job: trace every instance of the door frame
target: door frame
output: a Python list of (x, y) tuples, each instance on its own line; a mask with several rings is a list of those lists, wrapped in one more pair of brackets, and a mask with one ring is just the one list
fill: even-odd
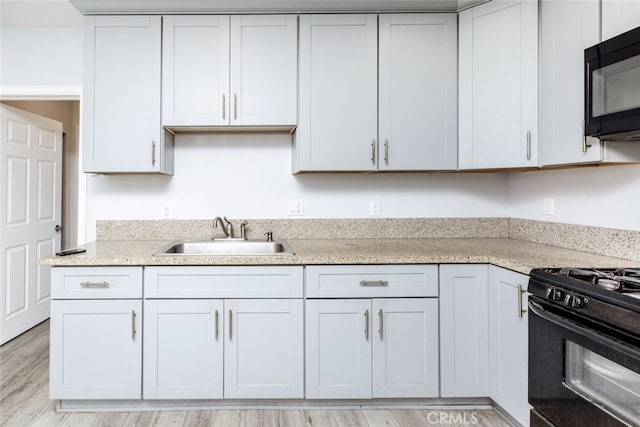
[[(82, 85), (44, 85), (4, 86), (0, 85), (0, 101), (79, 101), (79, 111), (82, 111)], [(77, 224), (75, 224), (77, 231), (77, 240), (79, 245), (86, 243), (86, 176), (83, 172), (80, 164), (76, 180), (78, 187)], [(82, 114), (80, 113), (79, 121), (80, 127), (78, 130), (78, 158), (82, 160)], [(64, 145), (63, 148), (63, 169), (65, 164), (64, 159)]]

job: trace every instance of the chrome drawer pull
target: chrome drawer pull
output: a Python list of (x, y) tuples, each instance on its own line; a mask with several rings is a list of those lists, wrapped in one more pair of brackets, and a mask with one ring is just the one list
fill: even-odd
[(225, 120), (226, 118), (226, 100), (225, 93), (223, 93), (222, 96), (222, 119)]
[(134, 340), (135, 340), (136, 331), (135, 322), (136, 316), (136, 312), (132, 310), (131, 313), (131, 339)]
[(365, 322), (365, 339), (368, 340), (369, 338), (369, 310), (365, 310), (364, 316)]
[(80, 286), (84, 288), (107, 288), (110, 286), (109, 282), (104, 281), (106, 282), (82, 282), (81, 281)]
[(219, 315), (218, 310), (215, 310), (215, 338), (216, 342), (218, 340), (219, 332)]
[(380, 339), (383, 339), (383, 310), (381, 309), (379, 309), (379, 328), (378, 330)]
[(517, 306), (518, 312), (518, 316), (523, 319), (523, 315), (528, 311), (523, 309), (523, 305), (522, 298), (523, 294), (526, 293), (526, 292), (521, 284), (518, 284), (517, 290), (518, 296)]
[(361, 286), (388, 286), (388, 281), (383, 280), (369, 281), (365, 280), (361, 280), (360, 283)]

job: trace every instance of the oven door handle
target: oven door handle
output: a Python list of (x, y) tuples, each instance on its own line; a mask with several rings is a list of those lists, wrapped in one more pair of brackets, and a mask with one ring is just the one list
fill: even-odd
[(544, 307), (536, 302), (530, 300), (528, 305), (531, 312), (540, 317), (561, 327), (572, 331), (595, 341), (606, 345), (614, 349), (619, 352), (624, 353), (640, 361), (640, 351), (634, 349), (617, 340), (613, 339), (606, 335), (589, 328), (583, 326), (573, 321), (552, 313), (544, 309)]

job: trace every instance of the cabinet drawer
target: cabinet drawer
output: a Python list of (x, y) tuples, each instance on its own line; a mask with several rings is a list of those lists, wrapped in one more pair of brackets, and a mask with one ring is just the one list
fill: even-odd
[(52, 272), (52, 299), (106, 299), (129, 298), (142, 298), (142, 267), (53, 267)]
[(310, 298), (353, 297), (357, 298), (366, 297), (438, 297), (438, 265), (360, 265), (358, 266), (310, 266), (306, 268), (306, 295)]
[(302, 298), (303, 292), (303, 267), (276, 266), (260, 267), (255, 266), (247, 267), (204, 267), (189, 266), (185, 267), (145, 267), (145, 298)]

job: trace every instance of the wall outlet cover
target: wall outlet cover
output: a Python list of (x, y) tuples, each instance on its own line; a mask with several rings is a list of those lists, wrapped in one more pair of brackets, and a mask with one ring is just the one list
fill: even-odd
[(304, 211), (304, 205), (302, 200), (289, 200), (288, 203), (288, 215), (293, 216), (298, 216), (303, 215)]

